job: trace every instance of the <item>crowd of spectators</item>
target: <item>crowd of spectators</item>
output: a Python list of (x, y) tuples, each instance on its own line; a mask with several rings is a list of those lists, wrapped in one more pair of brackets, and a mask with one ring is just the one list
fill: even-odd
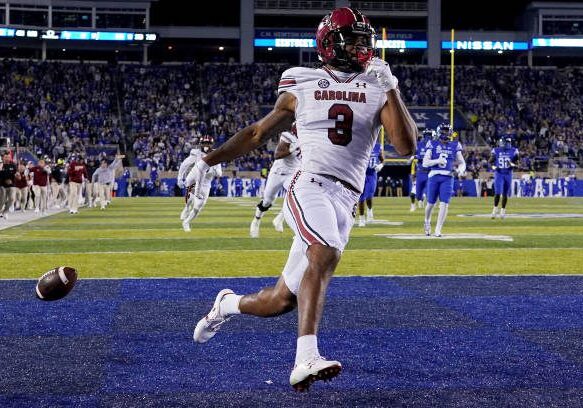
[(75, 153), (85, 154), (86, 145), (117, 144), (123, 141), (122, 128), (115, 104), (115, 94), (114, 69), (106, 65), (90, 64), (77, 64), (0, 60), (0, 117), (0, 136), (9, 137), (14, 145), (28, 147), (34, 155), (56, 158), (65, 157)]
[[(260, 118), (275, 101), (277, 84), (280, 76), (287, 66), (280, 64), (185, 64), (160, 66), (75, 64), (2, 60), (0, 64), (0, 73), (4, 79), (0, 84), (0, 136), (10, 137), (15, 144), (29, 147), (34, 153), (58, 157), (72, 153), (84, 153), (87, 144), (127, 143), (128, 150), (134, 155), (133, 164), (142, 170), (176, 170), (181, 162), (202, 135), (211, 135), (218, 146), (239, 130)], [(501, 136), (510, 136), (521, 152), (521, 168), (532, 169), (551, 161), (554, 165), (567, 167), (583, 161), (583, 70), (579, 68), (554, 69), (546, 68), (459, 66), (456, 70), (456, 106), (466, 117), (470, 133), (486, 146), (493, 146)], [(423, 66), (393, 66), (393, 72), (400, 79), (399, 87), (408, 106), (447, 106), (449, 102), (449, 67), (431, 68)], [(270, 166), (275, 143), (270, 144), (234, 162), (233, 167), (239, 170), (260, 170)], [(488, 170), (488, 153), (482, 149), (467, 149), (469, 169)]]

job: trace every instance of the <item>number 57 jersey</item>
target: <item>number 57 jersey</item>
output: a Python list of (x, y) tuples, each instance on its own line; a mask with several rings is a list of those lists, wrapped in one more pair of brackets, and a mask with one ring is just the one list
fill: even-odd
[(380, 130), (380, 112), (387, 100), (386, 95), (378, 86), (375, 78), (364, 73), (345, 73), (324, 67), (316, 69), (312, 68), (296, 67), (287, 70), (283, 73), (278, 88), (278, 94), (289, 92), (295, 96), (297, 100), (295, 115), (298, 139), (302, 155), (301, 169), (306, 172), (333, 176), (351, 185), (359, 192), (363, 191), (366, 170), (371, 152)]

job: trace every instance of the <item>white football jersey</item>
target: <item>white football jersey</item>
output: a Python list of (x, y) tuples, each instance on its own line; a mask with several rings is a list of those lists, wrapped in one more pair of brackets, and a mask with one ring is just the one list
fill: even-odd
[[(190, 155), (186, 158), (180, 166), (178, 173), (177, 179), (179, 183), (179, 187), (185, 182), (188, 175), (196, 163), (207, 155), (199, 149), (196, 149), (196, 151), (192, 151)], [(219, 164), (212, 166), (206, 174), (205, 177), (205, 181), (210, 182), (215, 177), (222, 177), (222, 168), (220, 162)]]
[[(287, 156), (280, 159), (275, 160), (272, 166), (270, 171), (275, 174), (289, 174), (293, 173), (300, 167), (301, 163), (301, 149), (296, 149)], [(296, 135), (290, 132), (281, 132), (280, 141), (291, 144), (298, 143), (298, 139)]]
[(385, 92), (379, 87), (375, 78), (364, 73), (344, 73), (324, 67), (315, 69), (311, 68), (297, 67), (286, 70), (283, 74), (278, 87), (278, 93), (291, 92), (297, 99), (295, 115), (297, 132), (301, 151), (301, 169), (307, 172), (333, 176), (348, 183), (360, 191), (363, 190), (366, 169), (374, 143), (380, 130), (380, 112), (387, 100)]

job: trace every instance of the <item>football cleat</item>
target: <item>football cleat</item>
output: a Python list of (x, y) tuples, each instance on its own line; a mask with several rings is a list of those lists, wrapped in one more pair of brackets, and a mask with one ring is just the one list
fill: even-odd
[(430, 236), (431, 234), (431, 224), (429, 223), (425, 223), (424, 226), (424, 231), (426, 236)]
[(374, 221), (373, 209), (368, 209), (367, 212), (366, 222), (369, 223)]
[(184, 232), (191, 232), (190, 222), (188, 220), (184, 220), (182, 223), (182, 225)]
[(506, 213), (505, 209), (502, 209), (500, 212), (499, 216), (501, 219), (505, 219)]
[(328, 361), (323, 357), (318, 355), (295, 366), (290, 376), (290, 383), (295, 390), (299, 392), (308, 391), (310, 387), (314, 382), (319, 380), (328, 381), (340, 374), (342, 367), (340, 362), (336, 361)]
[(261, 221), (261, 219), (255, 218), (254, 218), (250, 226), (250, 237), (253, 238), (258, 238), (259, 236), (259, 229)]
[(410, 212), (412, 212), (416, 211), (416, 206), (413, 202), (410, 207)]
[(217, 295), (211, 311), (203, 318), (198, 322), (194, 330), (193, 337), (194, 341), (198, 343), (205, 343), (213, 337), (224, 323), (230, 319), (229, 317), (222, 316), (220, 312), (220, 303), (225, 296), (229, 294), (235, 294), (231, 289), (222, 289)]
[(358, 226), (361, 227), (365, 227), (366, 225), (366, 224), (365, 220), (363, 216), (361, 216), (360, 218), (359, 216), (359, 221)]
[(280, 212), (273, 220), (272, 222), (274, 227), (277, 232), (283, 232), (284, 228), (284, 217), (283, 212)]

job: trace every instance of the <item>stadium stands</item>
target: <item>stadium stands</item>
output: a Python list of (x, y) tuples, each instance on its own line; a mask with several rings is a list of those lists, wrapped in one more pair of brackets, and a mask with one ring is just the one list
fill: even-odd
[[(199, 136), (206, 134), (213, 136), (218, 146), (237, 131), (256, 120), (276, 99), (276, 84), (281, 73), (288, 66), (281, 64), (186, 64), (161, 66), (74, 64), (4, 60), (0, 62), (0, 74), (6, 79), (0, 86), (4, 98), (0, 102), (0, 137), (10, 137), (14, 144), (31, 148), (35, 154), (63, 157), (73, 153), (86, 153), (86, 145), (125, 144), (134, 157), (133, 164), (141, 170), (175, 170)], [(484, 146), (493, 145), (500, 136), (510, 135), (522, 152), (521, 165), (522, 170), (545, 170), (550, 160), (553, 167), (568, 168), (583, 163), (583, 70), (579, 68), (553, 69), (545, 68), (460, 66), (457, 70), (456, 106), (464, 113), (470, 125), (467, 140), (476, 140)], [(449, 69), (420, 66), (395, 66), (393, 71), (400, 80), (400, 88), (409, 106), (447, 106), (449, 94)], [(270, 167), (272, 144), (232, 163), (234, 168), (244, 171), (254, 171)], [(468, 149), (469, 170), (475, 171), (488, 170), (487, 149), (478, 147)]]

